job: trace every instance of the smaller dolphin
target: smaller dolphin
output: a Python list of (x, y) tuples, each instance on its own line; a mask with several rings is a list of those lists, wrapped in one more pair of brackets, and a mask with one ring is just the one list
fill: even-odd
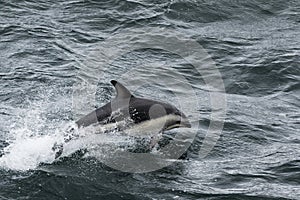
[[(153, 132), (157, 134), (163, 132), (163, 131), (181, 127), (185, 127), (190, 128), (191, 126), (186, 116), (174, 106), (170, 104), (158, 101), (136, 97), (123, 85), (115, 80), (111, 80), (111, 84), (115, 87), (117, 96), (105, 105), (93, 111), (75, 122), (79, 129), (85, 127), (92, 125), (107, 127), (111, 126), (115, 127), (129, 135), (135, 136), (148, 134), (148, 132)], [(52, 150), (56, 151), (56, 158), (62, 154), (62, 145), (55, 144)], [(69, 134), (69, 138), (65, 138), (65, 142), (67, 142), (75, 137)]]

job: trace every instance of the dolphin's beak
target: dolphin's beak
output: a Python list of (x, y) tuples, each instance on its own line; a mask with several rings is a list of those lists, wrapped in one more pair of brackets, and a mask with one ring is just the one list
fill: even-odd
[(191, 124), (190, 123), (186, 117), (181, 117), (181, 120), (176, 122), (177, 123), (172, 124), (165, 128), (165, 130), (170, 130), (176, 128), (184, 127), (189, 128), (191, 128)]
[(180, 127), (184, 127), (191, 128), (192, 127), (191, 124), (187, 118), (182, 118), (180, 123)]

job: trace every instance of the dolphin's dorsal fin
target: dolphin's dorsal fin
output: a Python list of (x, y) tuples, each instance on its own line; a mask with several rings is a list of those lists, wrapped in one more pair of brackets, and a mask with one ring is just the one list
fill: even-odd
[(120, 83), (115, 80), (111, 80), (112, 85), (115, 87), (117, 94), (116, 99), (127, 99), (131, 97), (133, 97), (133, 96), (127, 88)]

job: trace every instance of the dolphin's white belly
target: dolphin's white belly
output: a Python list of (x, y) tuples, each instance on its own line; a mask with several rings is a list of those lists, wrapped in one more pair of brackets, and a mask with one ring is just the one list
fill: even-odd
[(165, 116), (145, 121), (142, 122), (137, 124), (131, 123), (124, 121), (126, 120), (113, 123), (103, 124), (96, 124), (83, 128), (85, 134), (81, 132), (81, 136), (88, 134), (96, 134), (107, 133), (111, 132), (114, 133), (114, 131), (120, 131), (120, 132), (130, 136), (151, 136), (159, 134), (164, 128), (167, 121), (177, 120), (177, 116), (171, 115), (167, 115)]

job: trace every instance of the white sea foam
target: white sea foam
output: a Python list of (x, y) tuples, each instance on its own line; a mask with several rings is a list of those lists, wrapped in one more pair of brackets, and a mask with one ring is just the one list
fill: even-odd
[(8, 146), (4, 150), (4, 155), (0, 159), (0, 167), (12, 170), (18, 170), (22, 171), (27, 170), (34, 169), (41, 163), (51, 163), (54, 161), (55, 155), (52, 149), (52, 147), (57, 138), (49, 135), (45, 135), (43, 136), (37, 136), (25, 138), (20, 138), (14, 141)]
[(52, 149), (54, 143), (62, 141), (64, 128), (69, 122), (56, 119), (56, 116), (59, 116), (65, 112), (67, 108), (65, 100), (67, 98), (62, 98), (61, 96), (57, 96), (57, 101), (50, 100), (56, 92), (48, 89), (41, 92), (36, 100), (24, 100), (24, 108), (14, 108), (11, 114), (13, 122), (9, 129), (7, 134), (0, 139), (7, 141), (5, 142), (9, 144), (5, 148), (1, 150), (0, 164), (0, 168), (11, 170), (18, 170), (22, 171), (34, 169), (42, 163), (52, 163), (55, 158), (55, 153)]
[(8, 146), (3, 149), (3, 155), (0, 159), (0, 168), (3, 168), (11, 170), (23, 171), (36, 169), (41, 163), (46, 163), (50, 164), (55, 161), (55, 153), (52, 149), (55, 143), (63, 145), (63, 154), (59, 157), (66, 157), (82, 149), (87, 149), (89, 153), (85, 157), (95, 157), (98, 159), (105, 157), (107, 153), (114, 150), (120, 146), (124, 146), (129, 145), (130, 141), (131, 141), (128, 136), (122, 136), (114, 132), (104, 133), (99, 133), (97, 128), (92, 126), (85, 129), (77, 129), (75, 134), (80, 136), (74, 138), (67, 142), (64, 142), (66, 127), (70, 127), (73, 123), (69, 123), (66, 125), (58, 128), (51, 133), (50, 129), (48, 134), (40, 135), (27, 128), (20, 128), (12, 130), (11, 134), (15, 135), (14, 139), (10, 139)]

